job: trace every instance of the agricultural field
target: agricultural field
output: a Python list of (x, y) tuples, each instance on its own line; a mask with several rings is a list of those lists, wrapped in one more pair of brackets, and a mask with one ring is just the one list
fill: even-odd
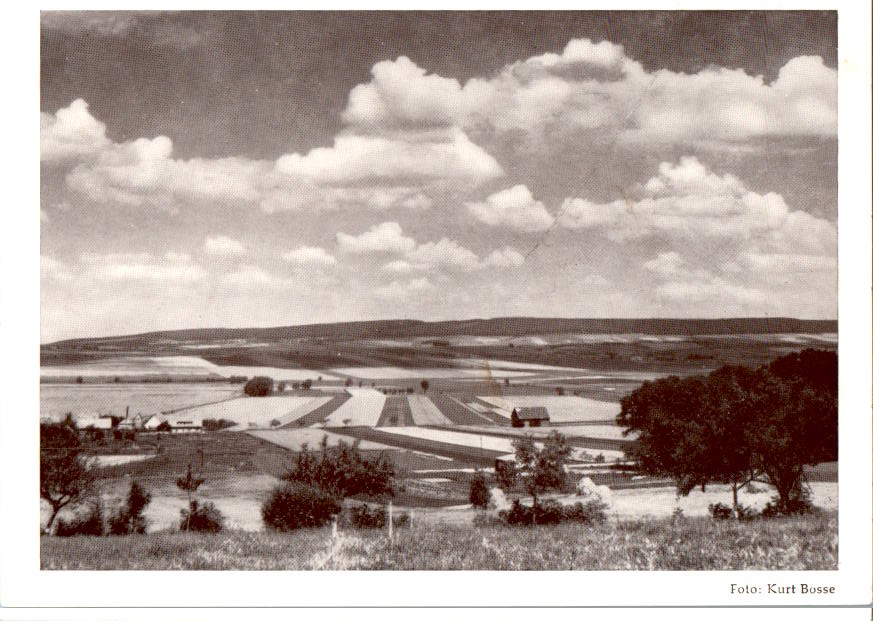
[(386, 401), (386, 396), (378, 390), (367, 388), (348, 388), (347, 391), (352, 397), (328, 416), (324, 423), (326, 427), (356, 426), (364, 426), (375, 427), (378, 422)]
[(493, 411), (508, 418), (514, 408), (540, 406), (547, 408), (552, 423), (596, 422), (613, 421), (620, 411), (619, 403), (601, 401), (580, 397), (558, 396), (508, 395), (504, 397), (484, 396), (478, 396), (477, 399), (492, 407)]
[[(299, 429), (260, 430), (248, 431), (250, 435), (293, 452), (298, 452), (302, 450), (304, 445), (313, 450), (318, 449), (322, 440), (326, 437), (330, 447), (336, 446), (341, 441), (351, 445), (352, 439), (326, 430), (313, 428), (301, 428)], [(393, 449), (387, 445), (361, 439), (359, 446), (360, 450), (364, 451)]]
[(123, 416), (128, 406), (131, 415), (173, 412), (203, 404), (214, 403), (236, 398), (242, 394), (242, 387), (225, 384), (197, 383), (193, 384), (173, 384), (153, 383), (141, 384), (126, 383), (122, 384), (41, 384), (40, 389), (40, 416), (58, 420), (70, 411), (73, 415), (97, 412), (101, 414)]
[(445, 416), (433, 403), (429, 398), (423, 395), (410, 395), (408, 398), (409, 406), (411, 410), (414, 425), (453, 425), (452, 421)]
[(287, 425), (304, 416), (329, 401), (331, 397), (274, 396), (260, 397), (249, 397), (245, 396), (219, 403), (195, 407), (184, 412), (184, 416), (201, 420), (209, 418), (214, 419), (224, 419), (232, 421), (241, 429), (249, 427), (270, 427), (273, 420), (278, 420), (280, 425)]

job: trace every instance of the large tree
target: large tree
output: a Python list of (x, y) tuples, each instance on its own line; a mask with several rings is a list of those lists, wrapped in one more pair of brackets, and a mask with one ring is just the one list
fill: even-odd
[(66, 506), (83, 501), (90, 493), (95, 478), (94, 471), (90, 468), (76, 430), (68, 424), (40, 424), (40, 497), (48, 502), (52, 510), (45, 529), (50, 533), (59, 511)]
[(764, 477), (778, 490), (780, 503), (787, 508), (802, 487), (804, 466), (836, 457), (836, 354), (807, 351), (777, 360), (755, 371), (741, 367), (724, 367), (704, 377), (671, 377), (647, 383), (623, 399), (618, 423), (627, 427), (626, 433), (639, 431), (639, 440), (633, 452), (641, 471), (676, 479), (678, 493), (685, 495), (698, 485), (704, 488), (708, 482), (728, 483), (732, 487), (734, 508), (738, 514), (738, 491), (750, 482)]
[(522, 477), (526, 488), (533, 498), (534, 506), (538, 504), (538, 493), (551, 489), (562, 489), (566, 482), (566, 474), (565, 465), (572, 449), (567, 445), (565, 437), (556, 431), (552, 431), (545, 439), (542, 447), (538, 448), (530, 436), (524, 436), (513, 441), (513, 446), (515, 450), (515, 465)]

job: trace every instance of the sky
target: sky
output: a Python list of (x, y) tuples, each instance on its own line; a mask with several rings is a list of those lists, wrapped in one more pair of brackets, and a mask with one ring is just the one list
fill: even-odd
[(231, 13), (42, 12), (41, 17), (40, 96), (41, 340), (203, 327), (253, 327), (384, 318), (451, 319), (521, 315), (557, 317), (704, 317), (783, 316), (836, 319), (837, 313), (837, 119), (836, 14), (775, 12)]

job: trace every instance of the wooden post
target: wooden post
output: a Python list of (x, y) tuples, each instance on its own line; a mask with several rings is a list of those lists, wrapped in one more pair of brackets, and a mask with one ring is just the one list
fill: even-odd
[(388, 530), (389, 538), (393, 543), (393, 502), (389, 500), (388, 513)]

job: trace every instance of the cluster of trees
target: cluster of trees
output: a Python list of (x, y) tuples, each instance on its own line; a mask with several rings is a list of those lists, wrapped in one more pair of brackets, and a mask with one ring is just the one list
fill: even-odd
[(296, 456), (294, 463), (283, 476), (284, 484), (274, 489), (262, 507), (262, 518), (268, 527), (281, 531), (324, 525), (341, 511), (343, 499), (352, 496), (382, 499), (395, 495), (396, 475), (393, 463), (383, 455), (370, 459), (364, 457), (356, 446), (340, 441), (336, 447), (328, 447), (325, 435), (316, 454), (305, 446)]
[(686, 378), (672, 377), (646, 383), (622, 400), (618, 423), (641, 434), (632, 454), (643, 472), (675, 478), (679, 494), (686, 495), (697, 486), (704, 489), (708, 483), (726, 483), (732, 486), (734, 512), (739, 515), (738, 491), (755, 480), (772, 484), (778, 493), (777, 503), (782, 511), (789, 512), (802, 504), (806, 496), (804, 466), (837, 459), (837, 353), (809, 349), (782, 357), (755, 370), (737, 366), (726, 366), (707, 375)]
[[(259, 397), (268, 396), (273, 393), (274, 385), (274, 379), (264, 376), (256, 376), (246, 382), (243, 391), (248, 396)], [(292, 388), (296, 390), (299, 389), (307, 390), (311, 389), (313, 382), (310, 378), (300, 382), (295, 382), (291, 384)], [(287, 382), (281, 380), (276, 386), (277, 392), (284, 392), (287, 386)]]
[[(97, 480), (95, 459), (88, 455), (87, 447), (82, 443), (80, 434), (68, 421), (60, 423), (43, 423), (40, 427), (40, 497), (48, 503), (50, 512), (44, 531), (61, 535), (81, 534), (100, 535), (106, 532), (115, 535), (145, 533), (147, 526), (143, 513), (152, 496), (136, 481), (132, 481), (123, 505), (110, 515), (105, 526)], [(206, 479), (193, 473), (192, 465), (188, 464), (186, 476), (177, 480), (177, 486), (187, 493), (189, 504), (187, 509), (181, 509), (180, 530), (219, 531), (223, 525), (223, 517), (211, 502), (199, 503), (194, 494)], [(86, 511), (67, 520), (57, 519), (60, 511), (66, 507), (86, 507)], [(201, 453), (201, 471), (203, 466)]]

